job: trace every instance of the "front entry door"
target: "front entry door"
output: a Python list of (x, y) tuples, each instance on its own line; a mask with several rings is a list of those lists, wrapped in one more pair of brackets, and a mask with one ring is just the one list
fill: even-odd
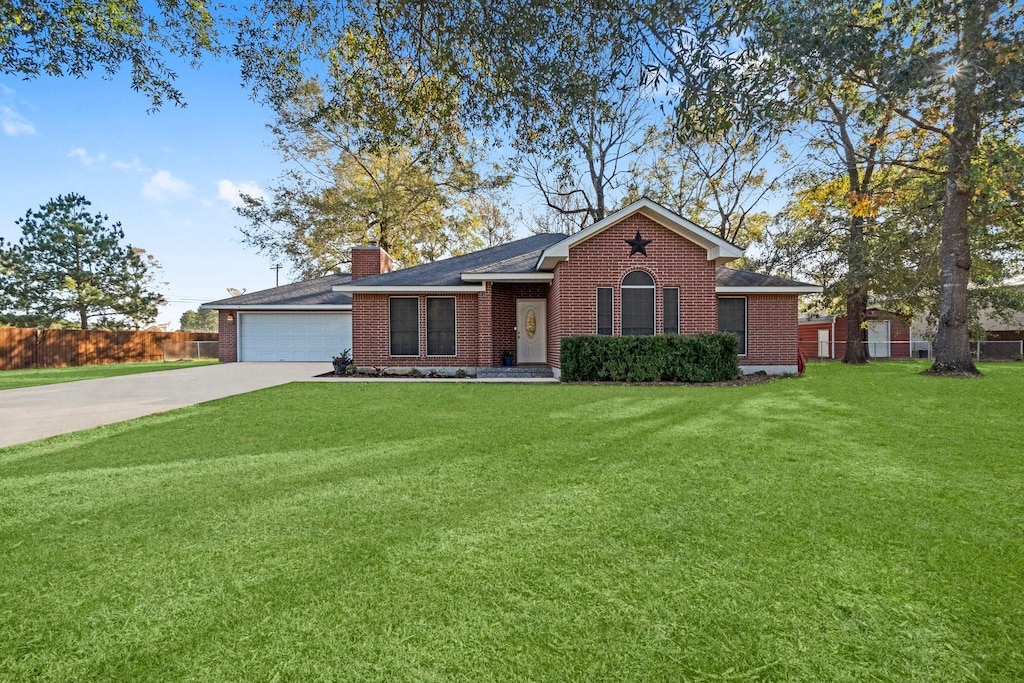
[(517, 317), (517, 363), (546, 363), (546, 300), (540, 299), (521, 299), (516, 301)]

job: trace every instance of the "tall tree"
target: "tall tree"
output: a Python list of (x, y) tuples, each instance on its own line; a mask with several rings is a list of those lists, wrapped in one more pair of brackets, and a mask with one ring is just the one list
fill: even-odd
[(634, 196), (647, 196), (727, 240), (745, 246), (760, 236), (771, 216), (765, 210), (764, 200), (780, 188), (782, 178), (788, 171), (788, 155), (776, 136), (750, 131), (730, 130), (707, 139), (682, 132), (670, 121), (648, 130), (650, 154), (635, 161), (631, 170)]
[[(787, 0), (776, 3), (722, 2), (707, 12), (691, 11), (681, 27), (677, 21), (668, 32), (651, 31), (665, 48), (683, 44), (687, 49), (676, 50), (667, 71), (682, 82), (679, 112), (683, 120), (719, 129), (738, 118), (778, 120), (786, 111), (812, 115), (817, 110), (814, 81), (804, 82), (808, 87), (793, 88), (792, 74), (806, 71), (808, 66), (826, 76), (819, 81), (828, 85), (840, 74), (869, 106), (863, 110), (868, 118), (881, 119), (887, 111), (918, 128), (939, 135), (946, 146), (946, 189), (942, 218), (942, 309), (933, 374), (977, 374), (968, 349), (967, 284), (971, 265), (967, 213), (976, 191), (970, 166), (973, 152), (987, 127), (1019, 125), (1024, 87), (1024, 4), (989, 0), (898, 0), (881, 4), (869, 0), (814, 2)], [(745, 103), (737, 115), (736, 101)]]
[(512, 142), (518, 153), (515, 163), (521, 169), (520, 176), (539, 194), (548, 210), (554, 213), (567, 232), (574, 232), (602, 219), (619, 205), (626, 194), (631, 180), (630, 165), (643, 147), (647, 118), (653, 107), (650, 93), (639, 79), (629, 80), (625, 73), (622, 81), (602, 92), (581, 98), (577, 95), (561, 97), (549, 102), (550, 120), (541, 126), (525, 131)]
[(208, 309), (200, 309), (198, 310), (188, 310), (183, 313), (180, 318), (180, 331), (206, 332), (217, 332), (219, 323), (217, 310)]
[(389, 142), (392, 136), (370, 141), (363, 136), (374, 129), (358, 129), (324, 101), (324, 90), (318, 81), (307, 81), (301, 93), (281, 105), (274, 130), (279, 151), (293, 165), (270, 191), (270, 199), (245, 195), (238, 212), (248, 223), (242, 230), (245, 242), (273, 258), (286, 258), (303, 277), (313, 277), (338, 270), (350, 261), (350, 247), (374, 242), (388, 251), (401, 264), (407, 266), (480, 247), (484, 237), (477, 231), (486, 228), (473, 213), (477, 205), (470, 200), (478, 194), (506, 185), (508, 178), (493, 169), (485, 169), (477, 149), (466, 141), (453, 123), (441, 142), (429, 130), (435, 119), (422, 125), (423, 143), (417, 147)]
[[(948, 147), (941, 245), (939, 315), (935, 360), (930, 372), (934, 374), (979, 374), (972, 360), (969, 344), (968, 288), (972, 263), (968, 215), (972, 203), (980, 192), (972, 167), (972, 159), (986, 127), (996, 123), (1003, 126), (1020, 124), (1019, 116), (1024, 104), (1024, 66), (1021, 56), (1024, 51), (1024, 7), (1020, 2), (1007, 4), (996, 0), (962, 0), (943, 7), (943, 13), (937, 18), (932, 48), (921, 66), (944, 69), (952, 88), (952, 100), (947, 117), (941, 126), (931, 124), (915, 111), (900, 112), (909, 120), (924, 128), (932, 128), (944, 138)], [(948, 90), (938, 87), (934, 74), (919, 74), (917, 80), (920, 106), (937, 107), (947, 103)]]
[(87, 329), (96, 321), (102, 326), (144, 327), (155, 319), (162, 297), (153, 287), (153, 271), (158, 265), (145, 251), (123, 243), (124, 233), (119, 223), (109, 224), (107, 215), (88, 213), (90, 202), (80, 195), (70, 194), (56, 197), (16, 222), (23, 234), (17, 243), (1, 245), (0, 291), (9, 316), (16, 316), (30, 324), (51, 325), (72, 316), (83, 329)]

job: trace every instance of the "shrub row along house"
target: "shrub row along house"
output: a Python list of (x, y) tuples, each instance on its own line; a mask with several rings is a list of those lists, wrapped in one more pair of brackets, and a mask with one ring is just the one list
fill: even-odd
[(203, 307), (220, 310), (220, 361), (324, 361), (349, 347), (358, 366), (470, 372), (501, 365), (503, 353), (511, 353), (516, 363), (548, 366), (559, 376), (561, 339), (575, 335), (653, 335), (728, 331), (739, 339), (739, 365), (744, 372), (766, 371), (775, 374), (797, 372), (797, 300), (799, 295), (821, 291), (814, 285), (729, 268), (724, 265), (742, 256), (743, 250), (649, 200), (642, 199), (575, 234), (540, 234), (472, 253), (405, 269), (393, 270), (390, 256), (378, 247), (359, 247), (352, 250), (352, 271), (208, 303)]

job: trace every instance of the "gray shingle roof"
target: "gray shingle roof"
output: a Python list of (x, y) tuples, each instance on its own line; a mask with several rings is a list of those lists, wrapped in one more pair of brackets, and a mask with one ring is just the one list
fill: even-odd
[(716, 285), (723, 287), (812, 287), (816, 285), (788, 279), (720, 266), (716, 270)]
[(334, 286), (347, 283), (351, 280), (350, 273), (341, 273), (289, 284), (273, 288), (242, 294), (242, 295), (203, 304), (205, 308), (231, 308), (237, 306), (279, 306), (306, 305), (311, 306), (322, 305), (351, 305), (351, 295), (333, 291)]
[(464, 255), (356, 280), (353, 284), (360, 286), (385, 286), (389, 287), (412, 286), (448, 286), (465, 284), (461, 278), (461, 273), (472, 272), (529, 273), (534, 271), (537, 260), (544, 249), (566, 238), (565, 234), (545, 233), (529, 237)]

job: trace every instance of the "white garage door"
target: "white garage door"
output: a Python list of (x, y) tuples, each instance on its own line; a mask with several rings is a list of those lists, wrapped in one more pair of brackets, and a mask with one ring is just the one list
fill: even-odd
[(239, 361), (328, 361), (352, 346), (351, 312), (313, 313), (271, 313), (241, 312), (239, 316)]

